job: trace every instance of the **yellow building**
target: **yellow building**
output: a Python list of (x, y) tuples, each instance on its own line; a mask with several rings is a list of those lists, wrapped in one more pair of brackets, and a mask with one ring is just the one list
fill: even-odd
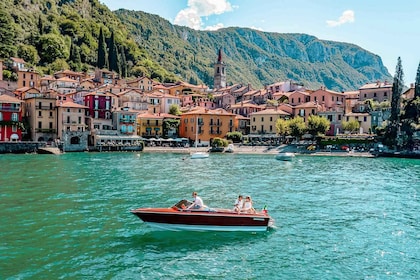
[(137, 135), (147, 138), (158, 138), (162, 137), (163, 129), (163, 124), (164, 116), (159, 114), (145, 113), (141, 114), (137, 114)]
[(33, 141), (54, 141), (57, 137), (57, 126), (56, 95), (52, 94), (44, 94), (42, 95), (35, 95), (29, 98), (25, 99), (25, 111), (30, 125), (30, 129), (29, 133), (30, 137)]
[(276, 134), (277, 132), (276, 127), (276, 123), (277, 119), (281, 118), (285, 119), (290, 118), (290, 114), (286, 112), (279, 109), (274, 109), (270, 108), (270, 109), (263, 110), (259, 112), (252, 113), (250, 117), (250, 134)]
[(222, 109), (209, 110), (202, 107), (196, 107), (196, 108), (188, 112), (182, 114), (181, 117), (179, 132), (180, 137), (187, 138), (195, 142), (196, 140), (198, 146), (208, 146), (215, 137), (224, 138), (227, 133), (236, 131), (236, 114), (228, 113), (226, 110)]

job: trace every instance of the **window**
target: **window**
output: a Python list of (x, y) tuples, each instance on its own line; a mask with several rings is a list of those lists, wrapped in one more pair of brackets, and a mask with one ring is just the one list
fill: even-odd
[(374, 94), (374, 97), (377, 97), (376, 91)]
[(261, 117), (261, 121), (264, 122), (264, 117)]
[(51, 110), (49, 113), (49, 117), (52, 118), (53, 116), (53, 112)]
[(67, 116), (67, 123), (70, 123), (71, 122), (70, 117), (71, 116)]
[(53, 123), (51, 122), (49, 122), (49, 128), (52, 129), (53, 127)]
[(0, 121), (4, 120), (3, 119), (3, 115), (1, 111), (0, 113)]
[(387, 96), (387, 92), (384, 92), (384, 96)]
[(322, 99), (322, 101), (325, 101), (325, 96), (323, 94)]
[(18, 126), (14, 125), (12, 127), (12, 132), (17, 132), (17, 127)]
[(42, 111), (38, 111), (38, 117), (42, 117)]
[(365, 115), (364, 117), (364, 122), (366, 122), (367, 121), (367, 117)]
[(49, 105), (49, 109), (52, 110), (53, 108), (53, 104), (51, 102)]
[(273, 117), (270, 117), (270, 122), (274, 121), (273, 120)]
[(42, 122), (38, 122), (38, 128), (41, 129), (42, 127)]
[(70, 113), (70, 108), (67, 108), (67, 112)]
[(78, 119), (78, 123), (81, 124), (82, 122), (82, 117), (79, 116)]

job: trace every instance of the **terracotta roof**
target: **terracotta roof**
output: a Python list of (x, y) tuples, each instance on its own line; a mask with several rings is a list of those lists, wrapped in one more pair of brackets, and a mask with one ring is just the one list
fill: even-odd
[(270, 108), (271, 109), (267, 109), (257, 112), (251, 113), (251, 115), (271, 115), (275, 114), (282, 115), (287, 115), (289, 116), (290, 114), (280, 109), (276, 109)]
[(296, 105), (295, 108), (316, 108), (321, 107), (318, 103), (312, 102), (308, 102), (298, 105)]
[(236, 115), (231, 113), (230, 113), (225, 110), (220, 108), (212, 110), (204, 108), (205, 107), (196, 107), (189, 111), (182, 114), (185, 115), (194, 115), (199, 114), (218, 115)]
[(374, 83), (370, 83), (366, 84), (359, 88), (359, 90), (369, 89), (384, 88), (392, 88), (392, 83), (384, 82), (378, 82)]
[(12, 96), (2, 94), (1, 96), (0, 94), (0, 102), (5, 103), (20, 103), (25, 102), (14, 97), (10, 97)]
[(79, 104), (75, 103), (71, 101), (69, 101), (64, 103), (63, 103), (59, 105), (60, 107), (67, 108), (82, 108), (86, 109), (89, 107)]

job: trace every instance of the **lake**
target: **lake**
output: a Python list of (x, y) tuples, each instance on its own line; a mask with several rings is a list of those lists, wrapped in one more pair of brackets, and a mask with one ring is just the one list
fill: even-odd
[[(61, 155), (0, 155), (0, 225), (0, 279), (334, 279), (417, 279), (420, 274), (420, 160), (411, 159), (297, 156), (292, 162), (276, 161), (273, 155), (211, 154), (209, 159), (192, 160), (181, 154), (145, 153), (68, 153)], [(260, 209), (267, 205), (270, 214), (275, 220), (276, 228), (264, 233), (156, 232), (128, 211), (140, 207), (169, 207), (184, 198), (191, 199), (191, 191), (197, 191), (209, 207), (232, 207), (238, 194), (252, 196), (255, 208)]]

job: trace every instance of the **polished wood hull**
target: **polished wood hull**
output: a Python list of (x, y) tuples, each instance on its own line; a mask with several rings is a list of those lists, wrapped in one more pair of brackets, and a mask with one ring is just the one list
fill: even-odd
[(170, 208), (140, 208), (130, 211), (135, 215), (145, 222), (153, 226), (161, 229), (174, 230), (213, 231), (265, 231), (268, 229), (270, 221), (270, 217), (265, 213), (250, 214), (244, 213), (239, 214), (230, 210), (216, 210), (212, 209), (206, 210), (181, 210)]

